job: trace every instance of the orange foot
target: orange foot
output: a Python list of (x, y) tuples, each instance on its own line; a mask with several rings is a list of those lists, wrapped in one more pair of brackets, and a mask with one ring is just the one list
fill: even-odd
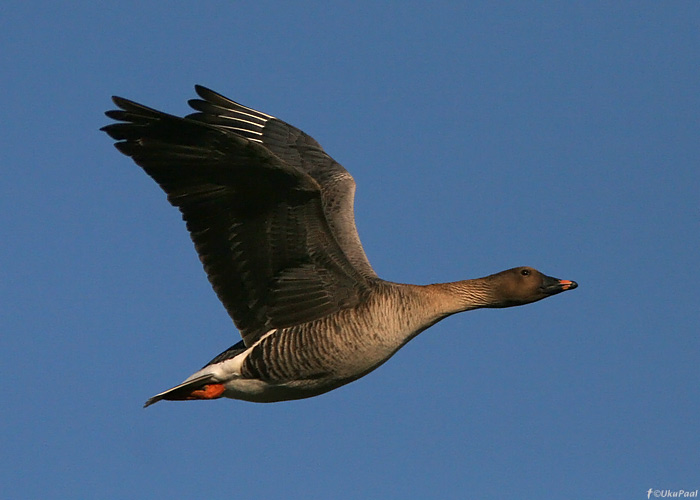
[(207, 384), (201, 389), (195, 390), (186, 398), (191, 400), (194, 399), (213, 399), (220, 398), (224, 392), (225, 388), (223, 384)]

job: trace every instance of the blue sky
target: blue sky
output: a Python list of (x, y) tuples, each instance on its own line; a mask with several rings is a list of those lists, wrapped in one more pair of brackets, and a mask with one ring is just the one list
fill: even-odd
[[(700, 489), (700, 325), (698, 253), (700, 246), (700, 2), (480, 2), (274, 2), (222, 2), (8, 3), (0, 20), (3, 178), (0, 184), (0, 297), (3, 400), (0, 411), (0, 490), (4, 498), (646, 498), (647, 489)], [(395, 281), (426, 283), (482, 276), (518, 265), (530, 265), (554, 276), (579, 281), (579, 289), (526, 307), (470, 312), (447, 319), (416, 338), (376, 372), (350, 385), (315, 399), (267, 405), (233, 401), (162, 403), (142, 410), (145, 399), (175, 384), (239, 338), (209, 286), (180, 217), (154, 183), (99, 131), (114, 93), (175, 114), (185, 114), (196, 82), (289, 122), (313, 135), (357, 179), (356, 218), (365, 249), (379, 276)]]

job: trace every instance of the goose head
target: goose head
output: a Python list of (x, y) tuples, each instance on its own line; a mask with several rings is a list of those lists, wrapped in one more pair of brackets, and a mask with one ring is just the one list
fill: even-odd
[(578, 286), (576, 282), (568, 280), (564, 280), (548, 276), (530, 267), (516, 267), (487, 277), (491, 291), (492, 301), (488, 307), (498, 308), (516, 306), (531, 303), (562, 292), (573, 289)]

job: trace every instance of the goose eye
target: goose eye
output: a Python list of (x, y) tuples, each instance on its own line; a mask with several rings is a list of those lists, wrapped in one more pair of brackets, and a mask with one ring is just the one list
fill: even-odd
[(524, 270), (521, 270), (521, 275), (524, 276), (529, 276), (531, 274), (530, 270), (526, 269), (522, 269)]

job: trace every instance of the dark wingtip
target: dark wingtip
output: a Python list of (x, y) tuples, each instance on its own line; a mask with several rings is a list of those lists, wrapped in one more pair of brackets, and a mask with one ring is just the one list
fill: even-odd
[(194, 89), (195, 87), (195, 92), (202, 98), (206, 100), (207, 96), (214, 94), (214, 95), (218, 95), (217, 93), (206, 87), (202, 85), (196, 84), (195, 83)]
[(111, 98), (114, 104), (120, 108), (124, 109), (125, 110), (134, 105), (138, 105), (138, 104), (128, 99), (122, 97), (116, 96), (112, 96)]

